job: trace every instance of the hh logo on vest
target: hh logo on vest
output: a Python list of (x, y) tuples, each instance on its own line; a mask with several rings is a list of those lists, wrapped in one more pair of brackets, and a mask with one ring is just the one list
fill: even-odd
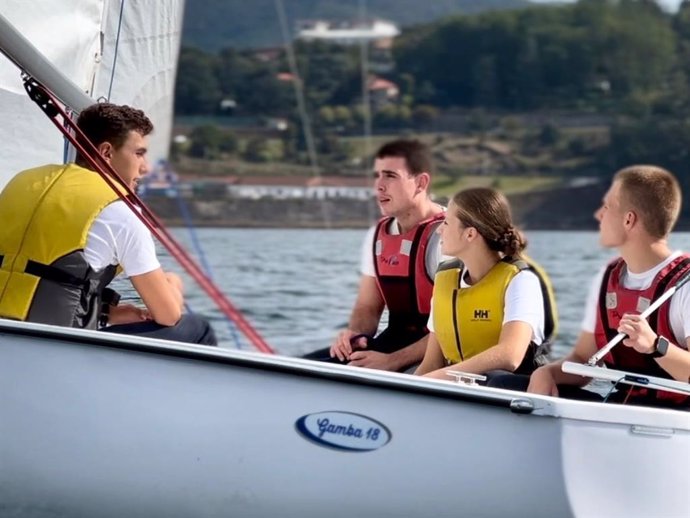
[(490, 316), (490, 310), (475, 309), (473, 313), (473, 317), (472, 320), (473, 322), (478, 321), (491, 321)]

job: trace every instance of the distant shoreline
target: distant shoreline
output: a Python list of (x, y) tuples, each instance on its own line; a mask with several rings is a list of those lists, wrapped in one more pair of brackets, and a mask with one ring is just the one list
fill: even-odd
[[(336, 198), (322, 200), (316, 199), (287, 199), (191, 198), (184, 200), (189, 217), (195, 227), (224, 228), (331, 229), (367, 229), (379, 219), (379, 210), (374, 200), (359, 200)], [(523, 230), (597, 231), (598, 227), (593, 214), (599, 206), (606, 189), (604, 183), (585, 186), (519, 193), (508, 196), (513, 210), (513, 219)], [(144, 200), (167, 225), (186, 227), (187, 223), (181, 212), (178, 199), (162, 197), (151, 197)], [(680, 231), (690, 230), (690, 214), (685, 212), (675, 228)]]

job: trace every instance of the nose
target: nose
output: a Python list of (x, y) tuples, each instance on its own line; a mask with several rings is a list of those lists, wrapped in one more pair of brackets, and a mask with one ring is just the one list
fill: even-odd
[(594, 212), (594, 217), (597, 221), (601, 222), (603, 210), (603, 208), (601, 207)]
[(150, 172), (150, 164), (148, 160), (145, 157), (140, 168), (139, 172), (141, 176), (143, 176)]

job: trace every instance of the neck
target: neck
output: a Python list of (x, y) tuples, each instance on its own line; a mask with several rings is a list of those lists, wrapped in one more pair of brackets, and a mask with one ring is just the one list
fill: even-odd
[(432, 217), (433, 216), (442, 212), (443, 208), (426, 197), (423, 201), (412, 207), (403, 213), (395, 215), (395, 218), (399, 226), (402, 234), (414, 228), (421, 222)]
[(469, 275), (469, 283), (473, 285), (480, 281), (501, 259), (500, 254), (487, 248), (485, 249), (478, 250), (464, 258), (457, 257), (464, 263)]
[(642, 273), (651, 269), (659, 264), (669, 257), (672, 252), (668, 245), (666, 238), (656, 240), (642, 241), (626, 243), (618, 249), (627, 266), (628, 271), (632, 273)]

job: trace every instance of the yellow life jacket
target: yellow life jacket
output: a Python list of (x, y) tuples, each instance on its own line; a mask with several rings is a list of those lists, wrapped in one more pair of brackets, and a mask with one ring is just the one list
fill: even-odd
[(95, 273), (84, 259), (83, 251), (90, 227), (102, 209), (119, 197), (98, 174), (74, 164), (44, 166), (24, 171), (15, 176), (0, 194), (0, 313), (1, 317), (70, 326), (95, 328), (100, 307), (99, 298), (103, 288), (115, 275), (115, 266)]
[(463, 268), (459, 261), (451, 261), (440, 266), (435, 279), (433, 298), (433, 321), (435, 333), (446, 361), (451, 365), (468, 359), (490, 348), (498, 343), (503, 324), (505, 293), (510, 282), (522, 270), (533, 271), (539, 279), (543, 294), (545, 322), (544, 330), (545, 336), (544, 342), (538, 346), (531, 343), (523, 363), (515, 372), (530, 372), (539, 365), (544, 363), (550, 340), (555, 336), (557, 325), (557, 317), (555, 300), (549, 279), (541, 268), (529, 258), (517, 260), (501, 260), (476, 284), (466, 288), (460, 288), (460, 276)]

